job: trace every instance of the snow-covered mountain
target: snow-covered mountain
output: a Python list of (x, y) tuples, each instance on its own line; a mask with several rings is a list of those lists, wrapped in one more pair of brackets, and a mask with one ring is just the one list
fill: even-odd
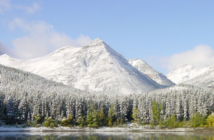
[(135, 68), (130, 65), (126, 59), (115, 51), (108, 45), (103, 41), (99, 39), (96, 39), (89, 44), (83, 47), (79, 48), (65, 47), (58, 50), (52, 53), (40, 58), (28, 60), (22, 60), (14, 59), (7, 55), (0, 56), (0, 64), (16, 68), (36, 74), (55, 81), (57, 82), (61, 82), (67, 85), (71, 85), (78, 89), (90, 91), (101, 91), (106, 93), (115, 94), (122, 94), (141, 93), (146, 92), (157, 89), (163, 87), (154, 81), (144, 74), (140, 72)]
[(200, 66), (186, 65), (181, 67), (180, 67), (171, 72), (167, 75), (168, 79), (169, 79), (177, 84), (182, 83), (201, 86), (206, 86), (213, 87), (214, 85), (214, 65), (206, 65)]
[[(25, 96), (26, 92), (29, 96), (36, 93), (43, 94), (44, 94), (47, 96), (51, 96), (56, 93), (62, 95), (63, 93), (67, 94), (69, 93), (73, 95), (76, 94), (89, 94), (88, 92), (82, 91), (72, 87), (73, 86), (67, 86), (60, 83), (55, 82), (50, 80), (48, 80), (43, 77), (27, 72), (13, 68), (0, 65), (0, 92), (10, 93), (14, 93), (14, 92), (19, 95), (24, 94)], [(1, 93), (0, 95), (1, 97)]]
[(165, 76), (161, 73), (155, 70), (147, 64), (147, 63), (140, 59), (131, 59), (127, 61), (134, 67), (144, 74), (151, 78), (153, 80), (157, 82), (158, 84), (166, 86), (170, 86), (175, 85), (173, 82), (166, 78), (168, 77)]

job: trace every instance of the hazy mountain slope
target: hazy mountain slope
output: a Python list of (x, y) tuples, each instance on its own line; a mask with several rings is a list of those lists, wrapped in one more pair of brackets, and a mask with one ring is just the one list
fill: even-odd
[(204, 73), (199, 75), (200, 76), (198, 76), (194, 78), (184, 82), (186, 84), (201, 86), (214, 87), (214, 65), (211, 65), (202, 67), (201, 68), (203, 71), (204, 69)]
[(167, 77), (155, 70), (147, 64), (147, 63), (140, 59), (131, 59), (127, 61), (134, 67), (144, 74), (148, 76), (153, 80), (157, 82), (158, 84), (166, 86), (170, 86), (174, 85), (174, 83), (168, 79), (167, 78)]
[(100, 39), (96, 39), (86, 46), (79, 48), (64, 47), (50, 54), (40, 58), (29, 60), (19, 60), (8, 57), (10, 56), (4, 55), (0, 56), (0, 64), (13, 67), (34, 73), (42, 76), (49, 79), (69, 85), (71, 85), (79, 89), (91, 91), (101, 91), (106, 93), (115, 94), (123, 94), (140, 93), (149, 91), (157, 89), (162, 87), (147, 76), (143, 74), (130, 65), (123, 57), (116, 52)]
[[(202, 82), (207, 82), (205, 81), (212, 77), (211, 72), (214, 71), (214, 66), (212, 65), (196, 66), (190, 65), (186, 65), (181, 67), (180, 67), (172, 71), (168, 74), (167, 73), (167, 78), (171, 80), (172, 81), (177, 84), (182, 83), (186, 83), (184, 82), (190, 81), (188, 82), (189, 84), (193, 83), (195, 84), (199, 82), (199, 83)], [(198, 77), (201, 76), (203, 77), (204, 76), (208, 78), (201, 78), (203, 79), (198, 78), (198, 80), (197, 80), (196, 76), (197, 77)], [(196, 78), (195, 80), (197, 81), (194, 82), (193, 78), (195, 78)], [(210, 74), (210, 78), (209, 76)], [(190, 82), (191, 81), (193, 82)]]
[(70, 86), (68, 86), (52, 81), (46, 79), (40, 76), (27, 72), (13, 68), (8, 67), (1, 65), (0, 66), (0, 91), (10, 93), (11, 91), (11, 93), (15, 92), (17, 95), (22, 96), (18, 94), (28, 94), (28, 95), (36, 93), (42, 94), (43, 93), (47, 95), (48, 94), (50, 95), (54, 93), (60, 94), (65, 93), (75, 94), (80, 93), (86, 93), (82, 91), (74, 88)]

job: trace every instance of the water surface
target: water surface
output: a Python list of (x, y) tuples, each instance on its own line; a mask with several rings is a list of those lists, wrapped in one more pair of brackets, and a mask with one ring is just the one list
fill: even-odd
[(195, 133), (191, 132), (164, 132), (166, 133), (160, 132), (154, 132), (150, 133), (146, 132), (140, 132), (136, 133), (128, 132), (101, 132), (97, 133), (83, 132), (50, 132), (52, 133), (44, 132), (30, 132), (26, 133), (20, 132), (0, 132), (0, 140), (214, 140), (214, 133), (210, 132), (204, 132), (198, 133), (200, 132)]

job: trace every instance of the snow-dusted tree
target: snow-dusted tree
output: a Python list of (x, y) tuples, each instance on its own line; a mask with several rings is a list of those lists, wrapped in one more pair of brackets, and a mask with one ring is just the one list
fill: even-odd
[(182, 102), (180, 94), (181, 93), (177, 93), (176, 99), (175, 103), (176, 101), (175, 112), (175, 113), (177, 120), (183, 120), (183, 111)]
[(29, 107), (28, 103), (27, 98), (25, 95), (23, 101), (22, 99), (18, 107), (20, 114), (20, 118), (23, 122), (27, 121), (28, 117), (29, 109), (28, 111)]

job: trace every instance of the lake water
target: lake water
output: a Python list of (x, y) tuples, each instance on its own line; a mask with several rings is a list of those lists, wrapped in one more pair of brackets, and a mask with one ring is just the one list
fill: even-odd
[(50, 132), (52, 133), (40, 132), (25, 133), (21, 132), (0, 132), (0, 140), (214, 140), (214, 133), (210, 132), (208, 133), (202, 132), (204, 133), (194, 132), (196, 133), (188, 132), (168, 132), (164, 133), (154, 132), (150, 133), (146, 132), (130, 133), (132, 132), (101, 132), (97, 133), (83, 132)]

